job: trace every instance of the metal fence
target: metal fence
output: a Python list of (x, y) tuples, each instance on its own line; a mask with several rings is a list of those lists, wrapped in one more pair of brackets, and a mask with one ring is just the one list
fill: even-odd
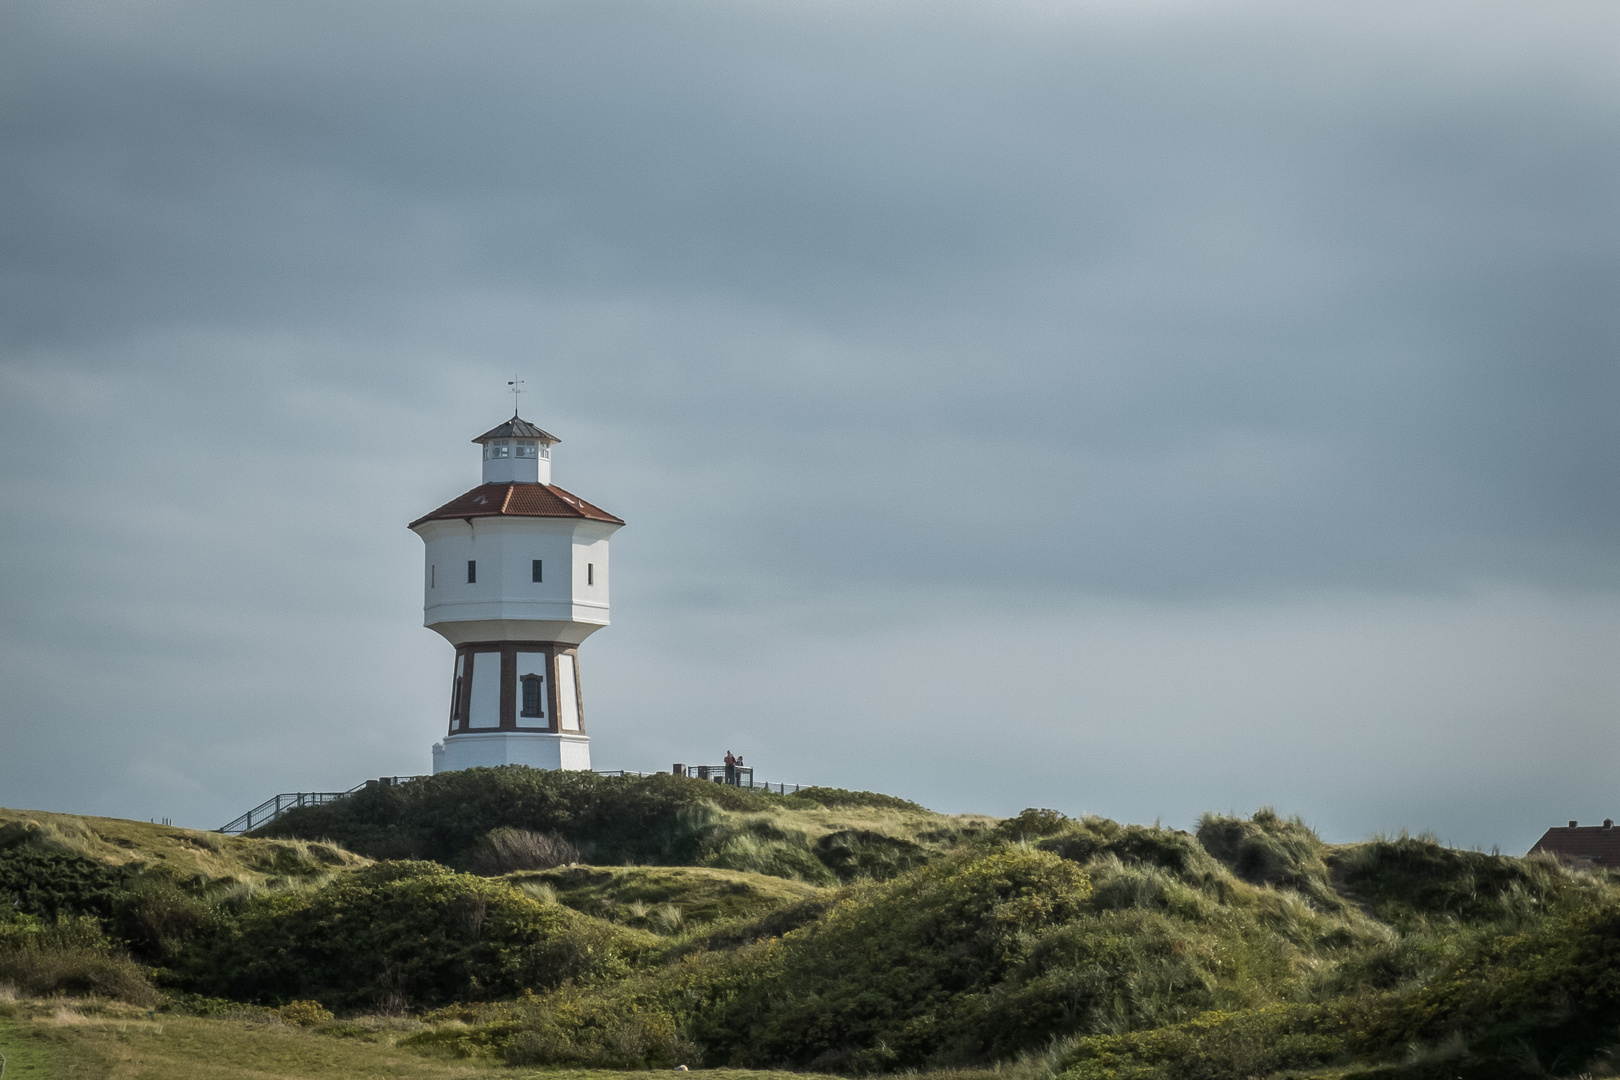
[(725, 784), (746, 789), (785, 794), (798, 792), (802, 785), (777, 782), (764, 782), (756, 781), (753, 767), (738, 765), (690, 765), (677, 763), (672, 766), (672, 774), (701, 780)]

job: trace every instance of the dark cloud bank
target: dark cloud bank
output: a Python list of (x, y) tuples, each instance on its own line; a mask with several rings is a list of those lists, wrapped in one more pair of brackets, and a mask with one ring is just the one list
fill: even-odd
[(1320, 11), (1260, 4), (592, 3), (563, 4), (5, 4), (0, 49), (0, 530), (0, 803), (217, 824), (266, 794), (423, 770), (440, 725), (447, 647), (417, 624), (419, 544), (403, 523), (475, 482), (469, 438), (498, 419), (511, 370), (530, 380), (525, 412), (560, 434), (558, 481), (631, 520), (615, 542), (615, 623), (584, 650), (597, 764), (646, 769), (740, 747), (774, 778), (879, 787), (943, 808), (1009, 812), (1031, 804), (1188, 824), (1199, 811), (1278, 803), (1341, 839), (1402, 825), (1511, 849), (1562, 818), (1616, 816), (1605, 768), (1620, 744), (1620, 415), (1620, 99), (1613, 5), (1365, 4)]

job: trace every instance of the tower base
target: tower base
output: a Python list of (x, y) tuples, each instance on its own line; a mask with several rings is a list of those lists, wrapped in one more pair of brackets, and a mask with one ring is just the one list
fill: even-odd
[(581, 734), (567, 734), (489, 731), (460, 733), (447, 736), (432, 748), (433, 774), (470, 768), (516, 764), (545, 769), (590, 771), (589, 737)]

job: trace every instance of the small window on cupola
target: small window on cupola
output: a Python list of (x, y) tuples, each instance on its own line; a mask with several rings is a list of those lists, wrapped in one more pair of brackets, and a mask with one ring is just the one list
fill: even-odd
[(486, 460), (507, 458), (511, 456), (511, 447), (509, 442), (504, 440), (495, 440), (486, 444), (484, 456)]
[(530, 441), (518, 441), (516, 444), (516, 457), (520, 459), (534, 459), (537, 455), (537, 443)]

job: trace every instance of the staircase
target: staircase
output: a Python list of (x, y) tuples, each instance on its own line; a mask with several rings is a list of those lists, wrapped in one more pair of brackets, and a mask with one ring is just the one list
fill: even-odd
[(241, 834), (265, 826), (289, 810), (301, 807), (323, 805), (337, 801), (357, 792), (373, 786), (385, 786), (421, 778), (414, 776), (394, 776), (368, 780), (346, 791), (336, 792), (305, 792), (283, 793), (274, 796), (238, 817), (216, 831), (228, 834)]

